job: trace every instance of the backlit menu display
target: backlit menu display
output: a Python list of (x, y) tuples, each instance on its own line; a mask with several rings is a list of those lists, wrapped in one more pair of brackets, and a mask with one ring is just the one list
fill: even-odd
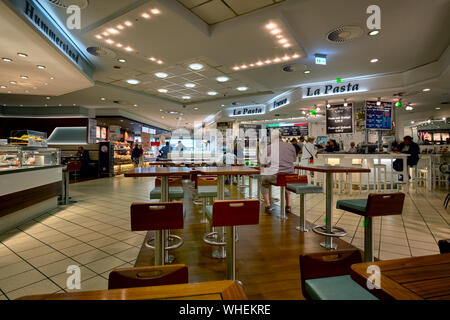
[(383, 130), (392, 130), (392, 102), (382, 102), (378, 106), (376, 101), (366, 101), (366, 129)]
[(344, 104), (338, 104), (332, 105), (326, 109), (326, 118), (327, 134), (353, 133), (353, 107), (352, 103), (348, 103), (346, 107)]

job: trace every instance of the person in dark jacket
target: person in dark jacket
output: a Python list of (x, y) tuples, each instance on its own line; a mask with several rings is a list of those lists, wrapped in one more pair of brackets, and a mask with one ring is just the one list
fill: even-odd
[(139, 148), (138, 144), (135, 144), (133, 149), (132, 150), (131, 158), (133, 163), (133, 164), (138, 165), (139, 163), (139, 159), (141, 155), (141, 150)]
[[(411, 136), (406, 136), (403, 138), (403, 142), (398, 145), (397, 150), (398, 153), (404, 153), (409, 155), (407, 159), (407, 165), (410, 166), (414, 166), (418, 164), (419, 158), (420, 149), (418, 144), (414, 142)], [(393, 164), (394, 170), (399, 171), (403, 171), (403, 161), (400, 159), (396, 159)], [(402, 176), (400, 176), (400, 180), (404, 180)]]
[(158, 159), (168, 159), (168, 156), (171, 150), (170, 149), (170, 143), (168, 142), (166, 142), (165, 146), (160, 149), (159, 154), (157, 158)]
[(339, 151), (339, 146), (335, 140), (334, 139), (330, 139), (332, 140), (329, 140), (325, 149), (325, 152), (335, 152)]
[(78, 148), (77, 156), (81, 157), (80, 158), (81, 166), (80, 170), (80, 174), (82, 177), (86, 177), (88, 175), (90, 158), (89, 153), (89, 151), (84, 149), (84, 147), (80, 146)]
[(297, 156), (300, 153), (301, 149), (301, 148), (298, 143), (297, 139), (293, 138), (291, 141), (291, 142), (295, 148)]

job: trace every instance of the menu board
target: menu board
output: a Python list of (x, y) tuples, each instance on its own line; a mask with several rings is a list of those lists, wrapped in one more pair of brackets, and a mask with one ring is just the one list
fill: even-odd
[(392, 130), (392, 102), (381, 102), (381, 105), (378, 106), (376, 101), (366, 101), (366, 129), (385, 130)]
[(308, 136), (309, 132), (309, 126), (307, 123), (301, 125), (286, 127), (280, 127), (280, 132), (282, 136)]
[(346, 107), (344, 104), (335, 104), (330, 106), (326, 111), (326, 121), (327, 131), (326, 129), (327, 134), (353, 133), (353, 107), (352, 103), (348, 103)]

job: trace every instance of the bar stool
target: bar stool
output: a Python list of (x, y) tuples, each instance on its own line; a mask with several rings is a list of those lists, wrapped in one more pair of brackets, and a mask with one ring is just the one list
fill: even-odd
[[(374, 164), (374, 189), (378, 192), (386, 192), (387, 188), (387, 166), (384, 164)], [(384, 175), (384, 179), (382, 181), (382, 174)], [(383, 191), (381, 190), (381, 186), (383, 186)]]
[(372, 230), (373, 217), (378, 216), (401, 215), (402, 213), (405, 194), (403, 193), (391, 193), (389, 194), (369, 194), (367, 199), (357, 199), (341, 200), (337, 201), (336, 208), (357, 214), (364, 217), (364, 258), (365, 262), (373, 262), (373, 228)]
[(322, 187), (308, 184), (304, 183), (306, 184), (288, 184), (286, 185), (286, 189), (290, 191), (300, 195), (300, 207), (299, 226), (296, 227), (296, 230), (304, 232), (306, 232), (309, 230), (306, 228), (305, 219), (305, 194), (319, 193), (323, 193)]
[[(199, 176), (197, 182), (198, 180), (198, 190), (197, 195), (202, 201), (202, 209), (203, 217), (200, 222), (203, 223), (209, 222), (206, 218), (206, 209), (207, 205), (214, 201), (214, 198), (217, 198), (218, 193), (217, 180), (217, 176)], [(225, 197), (228, 197), (230, 195), (228, 190), (225, 189)]]
[[(169, 201), (183, 199), (184, 195), (184, 191), (182, 185), (182, 177), (169, 177)], [(154, 200), (157, 199), (161, 199), (161, 180), (158, 176), (155, 181), (155, 187), (150, 193), (150, 199)]]
[[(164, 265), (165, 263), (166, 251), (180, 247), (185, 242), (181, 237), (174, 235), (170, 235), (168, 241), (177, 241), (172, 245), (166, 247), (166, 240), (163, 234), (172, 229), (183, 229), (184, 221), (184, 214), (182, 202), (161, 202), (157, 203), (133, 203), (130, 210), (131, 222), (131, 231), (146, 231), (155, 230), (155, 238), (145, 243), (146, 246), (155, 250), (155, 265)], [(154, 240), (155, 245), (148, 243)]]
[(181, 265), (159, 266), (151, 266), (128, 268), (121, 268), (110, 271), (108, 279), (108, 289), (118, 289), (140, 287), (167, 285), (188, 283), (188, 269), (185, 265), (179, 264)]
[(220, 200), (214, 201), (213, 207), (208, 214), (213, 227), (226, 227), (226, 242), (221, 242), (211, 241), (205, 234), (204, 241), (209, 244), (219, 246), (226, 246), (226, 279), (231, 280), (236, 280), (236, 226), (243, 225), (254, 225), (259, 224), (260, 201), (256, 199), (251, 199), (247, 200)]
[(276, 180), (271, 183), (271, 185), (280, 187), (280, 214), (279, 218), (283, 220), (287, 219), (285, 208), (285, 200), (286, 186), (288, 183), (293, 184), (297, 184), (301, 183), (303, 184), (308, 183), (308, 179), (307, 176), (299, 176), (296, 174), (290, 174), (278, 173), (276, 176)]

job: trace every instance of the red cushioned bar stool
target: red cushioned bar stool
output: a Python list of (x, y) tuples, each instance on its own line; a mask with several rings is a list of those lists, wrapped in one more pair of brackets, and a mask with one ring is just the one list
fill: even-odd
[(286, 185), (289, 184), (293, 184), (308, 183), (307, 176), (299, 176), (296, 174), (288, 174), (278, 173), (277, 176), (276, 181), (272, 181), (271, 185), (280, 187), (280, 214), (279, 218), (283, 220), (287, 220), (285, 202)]
[(243, 225), (254, 225), (259, 224), (259, 217), (260, 203), (258, 199), (252, 199), (250, 200), (215, 200), (213, 206), (211, 216), (211, 222), (213, 227), (226, 227), (226, 241), (224, 244), (210, 241), (204, 237), (204, 241), (210, 244), (217, 245), (226, 245), (226, 280), (236, 280), (236, 226)]
[(147, 242), (145, 245), (150, 248), (154, 249), (155, 261), (155, 265), (164, 265), (166, 261), (167, 250), (179, 248), (184, 242), (182, 238), (172, 235), (171, 236), (176, 238), (179, 241), (170, 246), (166, 246), (164, 232), (173, 229), (183, 229), (184, 223), (183, 206), (182, 202), (160, 202), (156, 203), (133, 203), (131, 206), (131, 231), (148, 231), (153, 230), (155, 231), (154, 242), (154, 246)]

